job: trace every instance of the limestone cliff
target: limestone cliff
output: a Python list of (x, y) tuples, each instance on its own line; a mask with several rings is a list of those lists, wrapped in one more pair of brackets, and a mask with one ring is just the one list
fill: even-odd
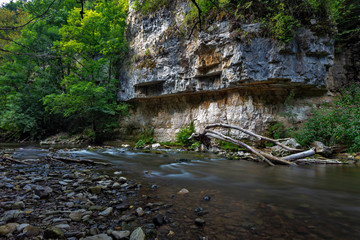
[[(120, 82), (119, 100), (131, 101), (135, 107), (131, 115), (127, 120), (128, 128), (155, 127), (155, 134), (160, 141), (169, 140), (175, 136), (176, 131), (193, 121), (198, 130), (209, 123), (220, 122), (238, 125), (259, 132), (266, 128), (266, 124), (280, 117), (282, 112), (289, 112), (297, 119), (304, 118), (304, 113), (311, 103), (325, 99), (312, 97), (321, 96), (327, 91), (326, 81), (329, 77), (329, 69), (334, 63), (334, 39), (328, 36), (319, 36), (306, 29), (299, 29), (292, 41), (285, 45), (272, 39), (261, 36), (261, 24), (244, 24), (235, 29), (229, 21), (220, 19), (210, 26), (189, 38), (181, 30), (181, 25), (188, 7), (186, 1), (174, 1), (171, 5), (147, 16), (141, 16), (130, 6), (127, 37), (130, 43), (130, 59), (123, 67), (123, 72)], [(292, 92), (301, 97), (290, 110), (284, 102)]]

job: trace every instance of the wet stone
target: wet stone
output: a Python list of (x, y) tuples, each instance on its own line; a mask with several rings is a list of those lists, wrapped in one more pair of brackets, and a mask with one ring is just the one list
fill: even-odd
[(27, 237), (35, 237), (41, 234), (42, 233), (42, 229), (38, 227), (30, 225), (24, 228), (24, 232)]
[(114, 231), (113, 230), (112, 235), (116, 240), (124, 239), (130, 236), (130, 231)]
[(8, 222), (12, 220), (15, 220), (20, 217), (23, 213), (23, 211), (17, 210), (8, 210), (10, 211), (6, 211), (1, 219), (1, 221)]
[(17, 201), (19, 202), (15, 202), (11, 207), (11, 209), (16, 210), (24, 209), (25, 207), (25, 205), (23, 201)]
[(89, 187), (89, 191), (93, 194), (100, 194), (102, 190), (102, 187), (100, 186), (91, 186), (93, 187)]
[(105, 216), (106, 217), (110, 215), (113, 211), (113, 209), (114, 208), (110, 207), (99, 213), (100, 216)]
[(9, 234), (13, 233), (17, 228), (19, 224), (17, 223), (8, 223), (8, 224), (1, 226), (0, 227), (0, 236), (7, 236)]
[(195, 223), (196, 225), (201, 227), (205, 225), (205, 220), (200, 218), (196, 218), (195, 221)]
[(49, 227), (51, 228), (47, 228), (44, 232), (44, 238), (47, 239), (57, 239), (61, 238), (60, 239), (64, 237), (64, 233), (63, 230), (56, 227)]
[(145, 238), (145, 233), (143, 231), (141, 227), (140, 227), (136, 229), (131, 233), (130, 238), (130, 240), (144, 240)]
[(164, 224), (164, 216), (162, 214), (158, 214), (153, 218), (153, 222), (156, 226), (160, 226)]
[(136, 214), (139, 216), (143, 216), (145, 214), (142, 208), (140, 207), (136, 209)]
[(84, 238), (83, 240), (112, 240), (112, 237), (111, 237), (106, 234), (100, 234), (96, 235)]

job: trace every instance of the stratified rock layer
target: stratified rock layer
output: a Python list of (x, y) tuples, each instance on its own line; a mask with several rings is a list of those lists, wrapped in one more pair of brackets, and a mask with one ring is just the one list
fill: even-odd
[(176, 131), (193, 120), (197, 129), (209, 123), (218, 122), (237, 124), (255, 131), (262, 131), (267, 122), (274, 120), (279, 111), (284, 110), (281, 106), (293, 90), (307, 96), (326, 92), (326, 79), (334, 58), (334, 39), (328, 36), (319, 36), (307, 29), (299, 30), (293, 40), (286, 45), (273, 39), (262, 37), (262, 29), (260, 23), (244, 24), (236, 28), (227, 20), (220, 20), (196, 33), (189, 39), (181, 33), (180, 27), (188, 7), (186, 1), (176, 1), (169, 6), (147, 16), (141, 16), (130, 7), (128, 19), (128, 39), (130, 43), (131, 58), (123, 68), (120, 81), (119, 100), (132, 102), (135, 107), (132, 118), (127, 120), (137, 128), (144, 125), (154, 127), (156, 135), (161, 140), (169, 140), (174, 137)]

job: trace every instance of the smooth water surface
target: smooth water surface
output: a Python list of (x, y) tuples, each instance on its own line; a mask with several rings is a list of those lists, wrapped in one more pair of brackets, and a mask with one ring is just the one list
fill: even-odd
[[(204, 237), (211, 239), (360, 239), (360, 167), (352, 165), (333, 166), (327, 165), (318, 166), (296, 167), (279, 166), (273, 167), (251, 162), (226, 160), (215, 155), (191, 153), (174, 151), (167, 151), (160, 154), (137, 152), (119, 148), (92, 151), (84, 150), (61, 150), (57, 154), (70, 157), (90, 159), (112, 163), (111, 171), (121, 171), (144, 184), (156, 184), (159, 188), (150, 192), (146, 193), (155, 200), (173, 204), (173, 211), (164, 210), (163, 214), (172, 219), (175, 223), (166, 227), (162, 239), (166, 239), (167, 233), (171, 230), (175, 232), (174, 239), (198, 239)], [(14, 158), (33, 158), (46, 155), (48, 150), (33, 148), (23, 148), (16, 151)], [(199, 217), (207, 221), (204, 227), (194, 226), (194, 220)], [(176, 193), (183, 188), (189, 189), (190, 193), (185, 195), (180, 195)], [(199, 216), (193, 210), (201, 206), (205, 215)], [(211, 197), (210, 201), (203, 200), (204, 196)]]

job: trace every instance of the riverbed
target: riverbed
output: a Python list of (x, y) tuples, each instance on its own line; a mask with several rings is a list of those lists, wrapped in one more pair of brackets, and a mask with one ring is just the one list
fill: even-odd
[[(126, 178), (132, 179), (144, 186), (138, 197), (144, 196), (170, 207), (158, 210), (169, 222), (156, 228), (158, 239), (360, 239), (360, 225), (358, 221), (360, 217), (360, 168), (356, 165), (347, 165), (333, 166), (325, 165), (288, 167), (284, 166), (271, 167), (253, 162), (228, 160), (215, 155), (173, 150), (166, 150), (149, 152), (135, 151), (125, 148), (110, 147), (97, 149), (69, 149), (59, 150), (55, 153), (60, 156), (82, 159), (89, 159), (113, 164), (111, 167), (97, 167), (95, 171), (111, 175), (120, 170)], [(43, 158), (51, 151), (34, 146), (22, 146), (13, 152), (13, 157), (17, 159), (30, 159)], [(177, 194), (182, 189), (187, 189), (190, 193), (182, 194)]]

